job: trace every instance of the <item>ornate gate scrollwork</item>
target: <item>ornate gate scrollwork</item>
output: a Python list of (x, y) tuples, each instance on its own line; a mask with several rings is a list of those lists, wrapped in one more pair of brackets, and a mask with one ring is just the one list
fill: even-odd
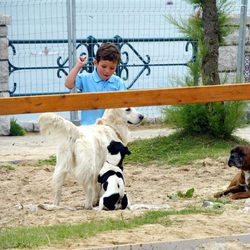
[[(80, 52), (79, 55), (87, 55), (87, 61), (86, 65), (81, 71), (85, 70), (91, 73), (94, 69), (94, 63), (95, 53), (101, 43), (110, 42), (115, 43), (121, 51), (122, 59), (116, 71), (116, 74), (124, 79), (127, 89), (130, 89), (145, 71), (147, 76), (149, 76), (151, 72), (151, 67), (174, 66), (186, 66), (190, 63), (193, 63), (196, 59), (197, 43), (187, 38), (132, 38), (134, 39), (126, 38), (122, 38), (119, 34), (110, 39), (97, 39), (91, 35), (85, 39), (76, 39), (76, 50)], [(188, 62), (176, 63), (165, 63), (161, 64), (151, 63), (150, 56), (149, 54), (143, 55), (136, 49), (134, 44), (139, 43), (143, 43), (146, 42), (155, 42), (153, 43), (162, 42), (187, 42), (185, 49), (187, 52), (191, 46), (192, 50), (192, 58)], [(58, 78), (61, 78), (67, 75), (68, 64), (69, 58), (63, 58), (62, 56), (58, 56), (56, 60), (56, 65), (46, 67), (42, 66), (26, 67), (19, 67), (14, 65), (9, 60), (9, 75), (10, 75), (17, 71), (24, 70), (36, 70), (55, 69)], [(12, 51), (13, 55), (17, 55), (15, 44), (63, 44), (67, 44), (69, 40), (9, 40), (9, 46)], [(46, 94), (55, 94), (55, 92), (51, 93), (45, 93), (15, 94), (17, 87), (17, 83), (13, 82), (13, 89), (9, 91), (11, 96), (31, 95)], [(130, 70), (132, 68), (139, 68), (138, 72), (132, 81), (128, 82)], [(136, 58), (140, 62), (136, 64), (130, 61), (131, 52)]]

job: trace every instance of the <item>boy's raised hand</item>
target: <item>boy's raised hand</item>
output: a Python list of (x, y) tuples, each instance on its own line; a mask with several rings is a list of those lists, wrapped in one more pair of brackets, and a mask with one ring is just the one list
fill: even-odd
[(84, 67), (86, 64), (87, 60), (87, 56), (79, 56), (78, 60), (77, 58), (77, 63), (79, 67)]

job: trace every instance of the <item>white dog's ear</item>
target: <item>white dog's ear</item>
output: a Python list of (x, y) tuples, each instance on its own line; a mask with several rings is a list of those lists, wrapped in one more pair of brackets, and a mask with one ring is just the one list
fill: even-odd
[(104, 123), (102, 119), (100, 118), (96, 120), (96, 124), (99, 125), (103, 125)]

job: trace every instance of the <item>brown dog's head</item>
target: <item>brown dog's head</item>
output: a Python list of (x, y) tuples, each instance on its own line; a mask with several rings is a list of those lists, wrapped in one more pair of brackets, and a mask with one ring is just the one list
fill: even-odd
[(242, 170), (250, 170), (250, 147), (246, 145), (239, 145), (232, 149), (230, 155), (228, 162), (229, 167), (235, 166), (236, 167)]

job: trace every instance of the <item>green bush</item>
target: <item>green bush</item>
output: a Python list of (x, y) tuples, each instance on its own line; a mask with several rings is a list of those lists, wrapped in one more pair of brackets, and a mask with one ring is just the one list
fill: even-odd
[(185, 133), (190, 134), (207, 134), (211, 135), (215, 137), (224, 138), (229, 138), (236, 128), (240, 127), (246, 123), (243, 117), (245, 113), (246, 103), (242, 102), (222, 102), (218, 103), (192, 104), (180, 105), (182, 106), (167, 107), (163, 110), (164, 114), (164, 122), (175, 126), (183, 129)]
[(214, 103), (209, 105), (208, 107), (209, 109), (207, 114), (209, 123), (210, 133), (212, 135), (216, 137), (220, 137), (227, 138), (234, 132), (236, 128), (240, 127), (246, 122), (242, 119), (245, 113), (245, 108), (246, 104), (243, 102), (225, 102), (223, 103)]
[(10, 124), (10, 136), (22, 136), (26, 134), (26, 131), (17, 123), (15, 119), (11, 119)]

